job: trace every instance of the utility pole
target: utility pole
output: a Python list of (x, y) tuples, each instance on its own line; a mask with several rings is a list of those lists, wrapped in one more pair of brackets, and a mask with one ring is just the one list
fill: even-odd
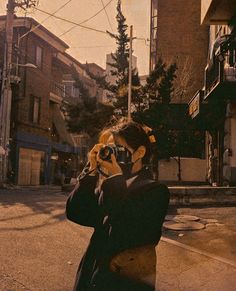
[(10, 117), (12, 96), (11, 83), (11, 73), (12, 53), (13, 31), (13, 25), (15, 4), (14, 0), (8, 0), (7, 8), (6, 25), (5, 47), (4, 56), (4, 64), (3, 73), (2, 88), (1, 92), (2, 94), (1, 99), (0, 116), (1, 118), (0, 123), (1, 121), (0, 141), (1, 145), (5, 153), (1, 157), (0, 166), (1, 164), (0, 173), (0, 182), (2, 183), (6, 180), (8, 167), (8, 152), (9, 148), (10, 126)]
[(11, 85), (11, 78), (12, 58), (13, 36), (13, 25), (15, 8), (18, 7), (25, 9), (36, 5), (37, 1), (35, 0), (8, 0), (7, 6), (6, 25), (4, 57), (4, 64), (2, 78), (2, 83), (0, 105), (0, 144), (2, 155), (0, 152), (0, 185), (4, 183), (7, 179), (9, 155), (8, 156), (9, 150), (10, 131), (11, 117), (12, 94)]
[(133, 27), (131, 24), (130, 29), (130, 39), (129, 56), (129, 77), (128, 94), (128, 121), (131, 121), (131, 107), (132, 91), (132, 50), (133, 34)]

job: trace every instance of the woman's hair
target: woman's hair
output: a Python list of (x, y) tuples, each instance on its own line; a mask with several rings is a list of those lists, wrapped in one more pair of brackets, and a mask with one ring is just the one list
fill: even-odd
[(145, 163), (149, 163), (151, 156), (151, 143), (149, 137), (144, 128), (142, 125), (136, 122), (132, 121), (121, 121), (116, 125), (111, 128), (110, 127), (110, 131), (115, 137), (116, 135), (124, 139), (129, 146), (134, 150), (137, 150), (140, 146), (144, 146), (146, 148), (146, 152), (143, 158), (143, 162)]
[(98, 140), (99, 143), (106, 144), (112, 134), (109, 128), (105, 128), (99, 135)]

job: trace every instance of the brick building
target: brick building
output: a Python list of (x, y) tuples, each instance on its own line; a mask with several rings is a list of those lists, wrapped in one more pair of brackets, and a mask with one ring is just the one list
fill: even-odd
[[(198, 90), (204, 86), (204, 79), (205, 61), (207, 57), (208, 49), (208, 34), (209, 28), (200, 24), (201, 12), (201, 1), (191, 0), (151, 0), (150, 28), (150, 71), (152, 71), (160, 57), (167, 65), (176, 62), (178, 68), (176, 73), (177, 77), (174, 82), (174, 90), (171, 101), (178, 112), (185, 102), (186, 105), (186, 115), (187, 113), (187, 105)], [(178, 181), (190, 183), (197, 182), (206, 183), (206, 159), (193, 157), (178, 157), (178, 160), (174, 157), (168, 160), (161, 160), (159, 164), (159, 179), (166, 182), (176, 182)], [(201, 135), (204, 135), (204, 130), (201, 130)], [(191, 134), (185, 131), (185, 135)], [(190, 133), (194, 136), (194, 130)]]
[(172, 62), (176, 62), (178, 67), (175, 93), (172, 102), (177, 103), (188, 103), (188, 102), (199, 88), (203, 86), (204, 76), (205, 60), (207, 56), (208, 42), (208, 27), (202, 26), (200, 24), (201, 10), (201, 2), (194, 0), (153, 0), (151, 1), (150, 46), (150, 70), (153, 70), (158, 58), (161, 57), (168, 64)]
[[(14, 182), (21, 185), (34, 185), (54, 183), (59, 183), (61, 178), (72, 175), (72, 173), (77, 167), (78, 158), (81, 153), (81, 149), (78, 143), (78, 138), (69, 133), (66, 126), (65, 117), (60, 109), (62, 102), (79, 102), (80, 96), (79, 90), (75, 87), (71, 72), (72, 64), (76, 70), (91, 91), (94, 92), (94, 82), (87, 76), (81, 64), (66, 53), (67, 44), (53, 34), (41, 25), (37, 29), (33, 29), (39, 24), (32, 18), (15, 17), (13, 27), (14, 25), (12, 67), (12, 74), (15, 80), (12, 84), (13, 98), (11, 116), (10, 170), (14, 173)], [(4, 31), (6, 18), (5, 16), (0, 16), (0, 29)], [(24, 64), (34, 64), (38, 68), (33, 68)], [(3, 59), (4, 53), (0, 58), (0, 64), (3, 65)], [(2, 48), (2, 42), (0, 48)]]

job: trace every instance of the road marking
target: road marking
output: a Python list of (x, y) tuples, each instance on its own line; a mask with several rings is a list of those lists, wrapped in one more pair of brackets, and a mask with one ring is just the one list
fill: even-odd
[(224, 263), (233, 266), (235, 269), (236, 267), (236, 262), (233, 261), (213, 254), (206, 251), (203, 251), (196, 248), (176, 241), (165, 237), (161, 237), (161, 241), (171, 244), (184, 249), (206, 256), (212, 259), (214, 259)]

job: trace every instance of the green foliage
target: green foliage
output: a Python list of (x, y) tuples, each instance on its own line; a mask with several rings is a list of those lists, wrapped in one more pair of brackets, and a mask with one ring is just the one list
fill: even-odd
[(116, 52), (112, 55), (113, 62), (108, 64), (115, 69), (112, 71), (112, 75), (116, 76), (116, 81), (117, 89), (118, 91), (119, 87), (125, 84), (127, 85), (128, 78), (127, 78), (129, 63), (129, 38), (127, 33), (127, 29), (128, 27), (126, 23), (126, 19), (123, 14), (122, 12), (121, 5), (121, 0), (118, 0), (117, 5), (117, 13), (116, 17), (117, 23), (117, 34), (112, 33), (107, 31), (107, 32), (110, 36), (116, 40), (117, 48)]
[(68, 121), (68, 126), (71, 132), (76, 132), (78, 133), (85, 132), (92, 138), (97, 136), (99, 132), (103, 129), (106, 124), (108, 125), (111, 119), (113, 112), (113, 106), (107, 105), (97, 102), (96, 98), (91, 97), (88, 99), (83, 99), (83, 101), (75, 105), (68, 105), (67, 110), (69, 116)]
[(75, 87), (79, 88), (81, 96), (81, 100), (76, 104), (67, 104), (65, 110), (67, 113), (67, 124), (70, 131), (79, 133), (84, 132), (88, 134), (91, 138), (96, 137), (106, 124), (108, 124), (113, 114), (113, 110), (114, 110), (113, 106), (105, 104), (98, 102), (96, 96), (91, 96), (89, 92), (84, 83), (74, 68), (72, 66), (72, 74), (75, 81)]

